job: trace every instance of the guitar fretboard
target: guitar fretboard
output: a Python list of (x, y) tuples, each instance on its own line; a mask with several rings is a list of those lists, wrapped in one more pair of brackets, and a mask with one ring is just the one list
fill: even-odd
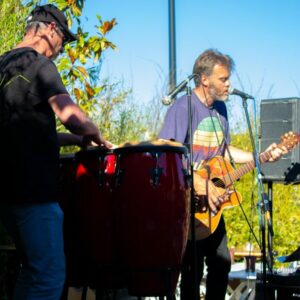
[[(225, 175), (223, 179), (226, 186), (227, 187), (231, 186), (232, 184), (240, 178), (247, 173), (251, 171), (255, 168), (255, 162), (253, 161), (246, 163), (239, 168)], [(264, 163), (270, 159), (272, 157), (271, 152), (272, 151), (267, 151), (260, 154), (259, 155), (259, 161), (260, 163)]]

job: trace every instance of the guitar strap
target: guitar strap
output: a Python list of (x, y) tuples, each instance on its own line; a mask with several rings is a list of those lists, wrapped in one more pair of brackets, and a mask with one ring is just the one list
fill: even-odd
[(225, 145), (225, 146), (227, 150), (229, 157), (230, 163), (235, 170), (236, 168), (235, 162), (231, 154), (228, 143), (227, 142), (226, 140)]
[(225, 150), (225, 151), (227, 150), (229, 157), (230, 162), (233, 168), (236, 169), (236, 165), (229, 148), (228, 140), (227, 142), (225, 131), (221, 121), (219, 112), (216, 109), (216, 116), (217, 114), (219, 124), (223, 133), (223, 139), (222, 144), (224, 140)]

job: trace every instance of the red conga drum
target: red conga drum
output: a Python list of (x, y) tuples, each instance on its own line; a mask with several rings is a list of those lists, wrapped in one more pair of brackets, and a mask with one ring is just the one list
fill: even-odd
[(59, 160), (59, 172), (58, 176), (59, 198), (59, 203), (63, 211), (66, 211), (69, 207), (69, 203), (74, 201), (73, 200), (74, 191), (75, 183), (75, 172), (76, 168), (75, 163), (75, 154), (71, 153), (67, 154), (61, 154)]
[(81, 287), (87, 284), (88, 277), (87, 272), (87, 256), (84, 247), (84, 242), (82, 229), (82, 225), (80, 221), (81, 216), (80, 214), (75, 177), (76, 167), (75, 154), (61, 154), (59, 162), (59, 172), (58, 176), (59, 186), (59, 203), (64, 213), (64, 243), (66, 258), (66, 287), (71, 286)]
[(115, 181), (113, 195), (117, 209), (113, 212), (116, 216), (117, 224), (118, 257), (127, 273), (127, 283), (130, 294), (138, 296), (162, 296), (174, 293), (176, 286), (187, 241), (190, 216), (190, 193), (186, 178), (187, 171), (185, 164), (186, 148), (177, 143), (165, 142), (154, 142), (152, 143), (128, 144), (114, 150), (117, 158)]
[(76, 182), (79, 201), (79, 206), (83, 228), (84, 241), (86, 245), (86, 250), (90, 258), (90, 262), (94, 264), (96, 285), (100, 283), (102, 287), (109, 288), (113, 287), (116, 283), (112, 277), (113, 272), (116, 267), (116, 262), (114, 240), (114, 222), (113, 218), (114, 206), (112, 195), (113, 182), (115, 167), (115, 156), (113, 152), (97, 147), (93, 147), (76, 153), (76, 160), (77, 164), (76, 175)]

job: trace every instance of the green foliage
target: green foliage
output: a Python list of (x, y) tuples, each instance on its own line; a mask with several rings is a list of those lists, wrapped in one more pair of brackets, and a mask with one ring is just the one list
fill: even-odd
[(100, 98), (94, 118), (97, 116), (98, 112), (101, 112), (101, 122), (98, 118), (98, 125), (101, 130), (106, 130), (107, 137), (113, 141), (116, 145), (129, 141), (137, 141), (145, 133), (146, 129), (143, 124), (145, 119), (145, 111), (135, 103), (131, 97), (131, 90), (125, 90), (120, 82), (115, 84), (105, 84), (102, 93), (103, 96)]
[(8, 0), (0, 0), (0, 29), (1, 27), (0, 36), (0, 45), (1, 43), (0, 55), (14, 47), (21, 39), (23, 34), (23, 29), (25, 25), (25, 19), (27, 15), (27, 8), (24, 8), (20, 0), (6, 1)]
[[(101, 16), (97, 16), (98, 24), (94, 25), (97, 30), (96, 35), (92, 35), (88, 32), (84, 32), (81, 23), (80, 17), (84, 8), (84, 1), (70, 0), (49, 0), (66, 14), (69, 24), (77, 34), (78, 40), (65, 46), (65, 52), (57, 59), (56, 64), (64, 82), (70, 94), (77, 103), (99, 126), (106, 137), (110, 131), (110, 124), (108, 118), (111, 114), (114, 106), (110, 107), (108, 105), (113, 105), (117, 102), (124, 102), (124, 94), (119, 94), (120, 100), (115, 95), (114, 99), (103, 97), (103, 89), (108, 90), (107, 83), (99, 84), (99, 72), (101, 64), (101, 57), (103, 52), (108, 49), (116, 49), (115, 45), (107, 39), (107, 35), (114, 27), (117, 24), (115, 19), (108, 21), (103, 21)], [(58, 131), (64, 132), (67, 130), (57, 121)], [(34, 6), (41, 1), (32, 0), (28, 4), (28, 6)], [(77, 150), (74, 147), (64, 148), (66, 152)], [(129, 93), (125, 92), (126, 96)]]
[(274, 197), (273, 204), (273, 220), (275, 236), (274, 237), (274, 249), (281, 255), (289, 254), (298, 248), (300, 244), (299, 232), (300, 224), (300, 189), (299, 185), (290, 185), (274, 184), (273, 193)]
[[(91, 118), (96, 123), (107, 139), (118, 145), (124, 142), (140, 140), (147, 130), (146, 124), (148, 115), (142, 106), (137, 105), (133, 100), (131, 96), (131, 90), (123, 87), (121, 83), (111, 83), (108, 78), (99, 82), (99, 75), (101, 67), (101, 56), (104, 51), (110, 49), (116, 49), (116, 46), (111, 42), (107, 40), (107, 35), (117, 24), (116, 20), (104, 21), (98, 14), (97, 19), (99, 23), (94, 26), (97, 30), (96, 35), (92, 36), (87, 32), (83, 32), (79, 18), (74, 18), (78, 24), (77, 33), (79, 38), (77, 42), (66, 46), (64, 56), (57, 63), (64, 82), (68, 88), (70, 93), (79, 105)], [(66, 8), (62, 1), (52, 1), (61, 8)], [(74, 7), (70, 6), (70, 16), (74, 17)], [(75, 152), (78, 149), (70, 147), (63, 150)], [(74, 3), (77, 13), (81, 14), (82, 7), (77, 7)], [(66, 130), (58, 123), (59, 132)]]
[[(99, 24), (95, 26), (97, 30), (97, 34), (92, 36), (87, 32), (83, 32), (79, 18), (82, 12), (84, 1), (61, 1), (51, 1), (62, 9), (66, 9), (66, 15), (70, 18), (70, 23), (77, 22), (77, 32), (78, 40), (75, 42), (66, 46), (64, 54), (57, 63), (58, 70), (59, 70), (63, 80), (73, 98), (77, 103), (97, 124), (108, 139), (111, 125), (108, 118), (110, 117), (114, 106), (117, 102), (123, 102), (127, 92), (122, 93), (118, 96), (112, 98), (108, 95), (107, 97), (103, 96), (103, 90), (109, 90), (113, 87), (107, 87), (107, 83), (99, 84), (99, 75), (101, 63), (101, 56), (104, 51), (110, 48), (116, 50), (116, 46), (111, 42), (107, 40), (106, 36), (113, 28), (117, 24), (115, 20), (107, 21), (102, 21), (101, 17), (97, 16)], [(58, 131), (65, 131), (65, 129), (58, 123)]]
[[(131, 90), (122, 88), (121, 83), (111, 83), (107, 78), (100, 82), (99, 77), (101, 66), (101, 59), (103, 52), (109, 49), (116, 49), (115, 45), (107, 39), (107, 36), (117, 23), (115, 19), (109, 21), (103, 20), (98, 14), (97, 19), (98, 24), (95, 24), (96, 34), (91, 36), (89, 32), (84, 32), (82, 27), (80, 17), (84, 8), (84, 1), (68, 0), (52, 0), (48, 3), (53, 3), (65, 12), (70, 26), (72, 25), (73, 31), (77, 32), (78, 40), (66, 46), (64, 54), (55, 62), (64, 82), (70, 94), (77, 103), (93, 120), (98, 126), (108, 140), (112, 140), (116, 145), (128, 141), (136, 141), (141, 139), (147, 131), (148, 137), (153, 137), (155, 128), (151, 125), (150, 113), (151, 109), (135, 104), (131, 96)], [(35, 0), (31, 0), (26, 2), (26, 13), (36, 6), (41, 4), (41, 1)], [(78, 150), (76, 147), (67, 147), (61, 150), (64, 152), (74, 152)], [(67, 130), (57, 121), (58, 131), (64, 132)], [(23, 32), (23, 26), (19, 31)], [(14, 32), (12, 27), (10, 32)]]
[[(255, 217), (252, 211), (256, 209), (255, 204), (253, 199), (257, 199), (256, 192), (256, 187), (251, 184), (254, 173), (249, 173), (244, 176), (237, 182), (234, 184), (234, 188), (241, 193), (242, 197), (241, 206), (231, 209), (225, 211), (227, 231), (229, 240), (229, 244), (235, 247), (240, 248), (244, 246), (249, 240), (249, 231), (248, 226), (245, 220), (244, 221), (243, 210), (244, 210), (246, 215), (249, 219), (250, 224), (257, 225), (257, 216)], [(250, 141), (247, 134), (240, 134), (234, 135), (233, 133), (232, 138), (232, 145), (245, 150), (251, 151)], [(255, 227), (255, 231), (257, 234), (257, 227)]]

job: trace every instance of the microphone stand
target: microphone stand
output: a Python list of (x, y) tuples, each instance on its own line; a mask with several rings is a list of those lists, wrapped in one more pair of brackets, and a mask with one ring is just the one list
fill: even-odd
[(176, 87), (173, 90), (167, 98), (163, 103), (167, 105), (170, 104), (169, 101), (185, 88), (186, 92), (188, 104), (188, 125), (187, 140), (189, 168), (189, 172), (188, 179), (190, 186), (190, 212), (191, 216), (190, 217), (191, 249), (191, 253), (193, 261), (191, 268), (192, 274), (194, 274), (194, 279), (192, 283), (192, 288), (193, 300), (197, 300), (197, 296), (199, 287), (197, 283), (198, 282), (197, 277), (196, 267), (197, 261), (196, 240), (195, 235), (195, 214), (196, 210), (194, 190), (194, 181), (193, 176), (194, 172), (193, 167), (193, 143), (192, 120), (192, 111), (191, 88), (189, 85), (190, 80), (191, 80), (198, 75), (192, 73), (187, 79), (182, 82)]
[(188, 140), (189, 156), (190, 182), (191, 187), (190, 192), (190, 210), (191, 216), (190, 220), (191, 236), (191, 253), (193, 260), (191, 267), (192, 274), (194, 274), (192, 285), (193, 299), (197, 300), (197, 290), (199, 289), (198, 284), (196, 268), (197, 262), (196, 240), (195, 235), (195, 214), (196, 210), (194, 189), (194, 185), (193, 172), (194, 174), (193, 165), (193, 145), (192, 122), (192, 111), (191, 92), (191, 88), (187, 84), (186, 90), (188, 105)]
[[(247, 107), (247, 97), (241, 96), (243, 100), (243, 106), (245, 113), (249, 132), (253, 151), (254, 160), (258, 175), (258, 184), (260, 188), (262, 201), (258, 203), (261, 214), (260, 222), (260, 226), (262, 237), (262, 243), (261, 247), (263, 262), (263, 288), (264, 300), (266, 295), (266, 261), (267, 263), (266, 256), (266, 243), (265, 224), (265, 220), (269, 221), (268, 222), (268, 228), (271, 235), (273, 236), (273, 232), (271, 219), (270, 208), (268, 199), (266, 195), (263, 191), (263, 187), (261, 170), (258, 155), (256, 151), (253, 135), (250, 122), (249, 113)], [(269, 269), (272, 270), (272, 268), (269, 264)]]

